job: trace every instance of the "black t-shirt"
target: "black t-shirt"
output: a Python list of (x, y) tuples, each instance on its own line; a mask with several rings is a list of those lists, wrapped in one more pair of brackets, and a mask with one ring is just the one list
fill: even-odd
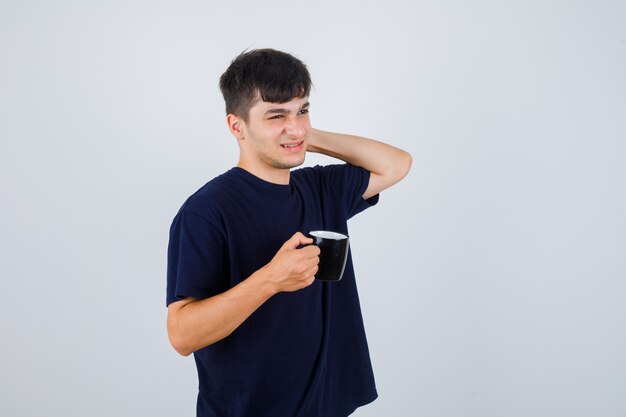
[[(346, 417), (358, 407), (374, 400), (377, 396), (356, 286), (352, 261), (349, 254), (343, 278), (337, 282), (316, 282), (300, 291), (277, 293), (260, 307), (229, 336), (194, 353), (199, 378), (198, 417), (292, 417)], [(292, 170), (288, 186), (269, 183), (240, 168), (234, 168), (208, 182), (184, 203), (171, 224), (167, 274), (167, 304), (187, 297), (206, 298), (228, 290), (271, 261), (283, 243), (299, 231), (305, 234), (313, 230), (327, 230), (348, 234), (347, 219), (377, 203), (378, 195), (366, 201), (362, 196), (368, 185), (370, 172), (356, 166), (342, 164)]]

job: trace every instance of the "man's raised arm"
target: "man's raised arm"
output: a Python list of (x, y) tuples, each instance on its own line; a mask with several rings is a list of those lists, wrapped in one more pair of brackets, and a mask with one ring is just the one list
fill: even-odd
[(362, 198), (367, 199), (379, 193), (400, 181), (408, 174), (412, 163), (411, 155), (405, 151), (375, 140), (352, 135), (333, 133), (311, 128), (307, 133), (308, 143), (307, 152), (320, 153), (340, 159), (348, 163), (364, 168), (370, 172), (369, 184)]

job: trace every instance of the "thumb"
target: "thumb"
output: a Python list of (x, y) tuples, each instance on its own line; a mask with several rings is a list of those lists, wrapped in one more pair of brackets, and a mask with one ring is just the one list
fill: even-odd
[(300, 246), (309, 244), (313, 242), (313, 239), (307, 237), (300, 232), (296, 232), (289, 240), (284, 243), (281, 249), (286, 250), (295, 250)]

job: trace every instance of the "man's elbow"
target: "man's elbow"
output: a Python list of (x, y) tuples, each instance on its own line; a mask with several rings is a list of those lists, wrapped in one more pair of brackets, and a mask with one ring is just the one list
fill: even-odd
[(184, 338), (178, 335), (174, 332), (168, 329), (168, 334), (169, 342), (176, 352), (182, 356), (186, 357), (193, 353), (193, 350), (189, 347)]
[(188, 356), (194, 352), (194, 351), (190, 346), (187, 338), (181, 330), (177, 324), (176, 320), (169, 315), (167, 322), (167, 330), (169, 342), (176, 352), (183, 356)]
[(411, 168), (412, 164), (412, 155), (405, 151), (402, 151), (401, 163), (398, 165), (401, 165), (401, 175), (400, 180), (404, 178), (409, 172)]
[(186, 357), (192, 354), (193, 350), (191, 349), (183, 343), (171, 338), (170, 339), (170, 343), (176, 352), (182, 356)]
[(403, 150), (398, 150), (398, 153), (392, 166), (391, 175), (390, 173), (391, 182), (394, 184), (400, 181), (407, 176), (411, 168), (412, 164), (412, 156), (407, 152)]

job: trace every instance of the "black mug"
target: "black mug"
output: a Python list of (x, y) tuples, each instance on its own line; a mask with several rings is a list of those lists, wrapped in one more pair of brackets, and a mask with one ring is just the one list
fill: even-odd
[(318, 270), (314, 277), (318, 280), (327, 281), (339, 281), (342, 277), (346, 265), (349, 246), (349, 237), (343, 234), (330, 231), (310, 231), (308, 237), (313, 239), (313, 245), (318, 246), (320, 250)]

